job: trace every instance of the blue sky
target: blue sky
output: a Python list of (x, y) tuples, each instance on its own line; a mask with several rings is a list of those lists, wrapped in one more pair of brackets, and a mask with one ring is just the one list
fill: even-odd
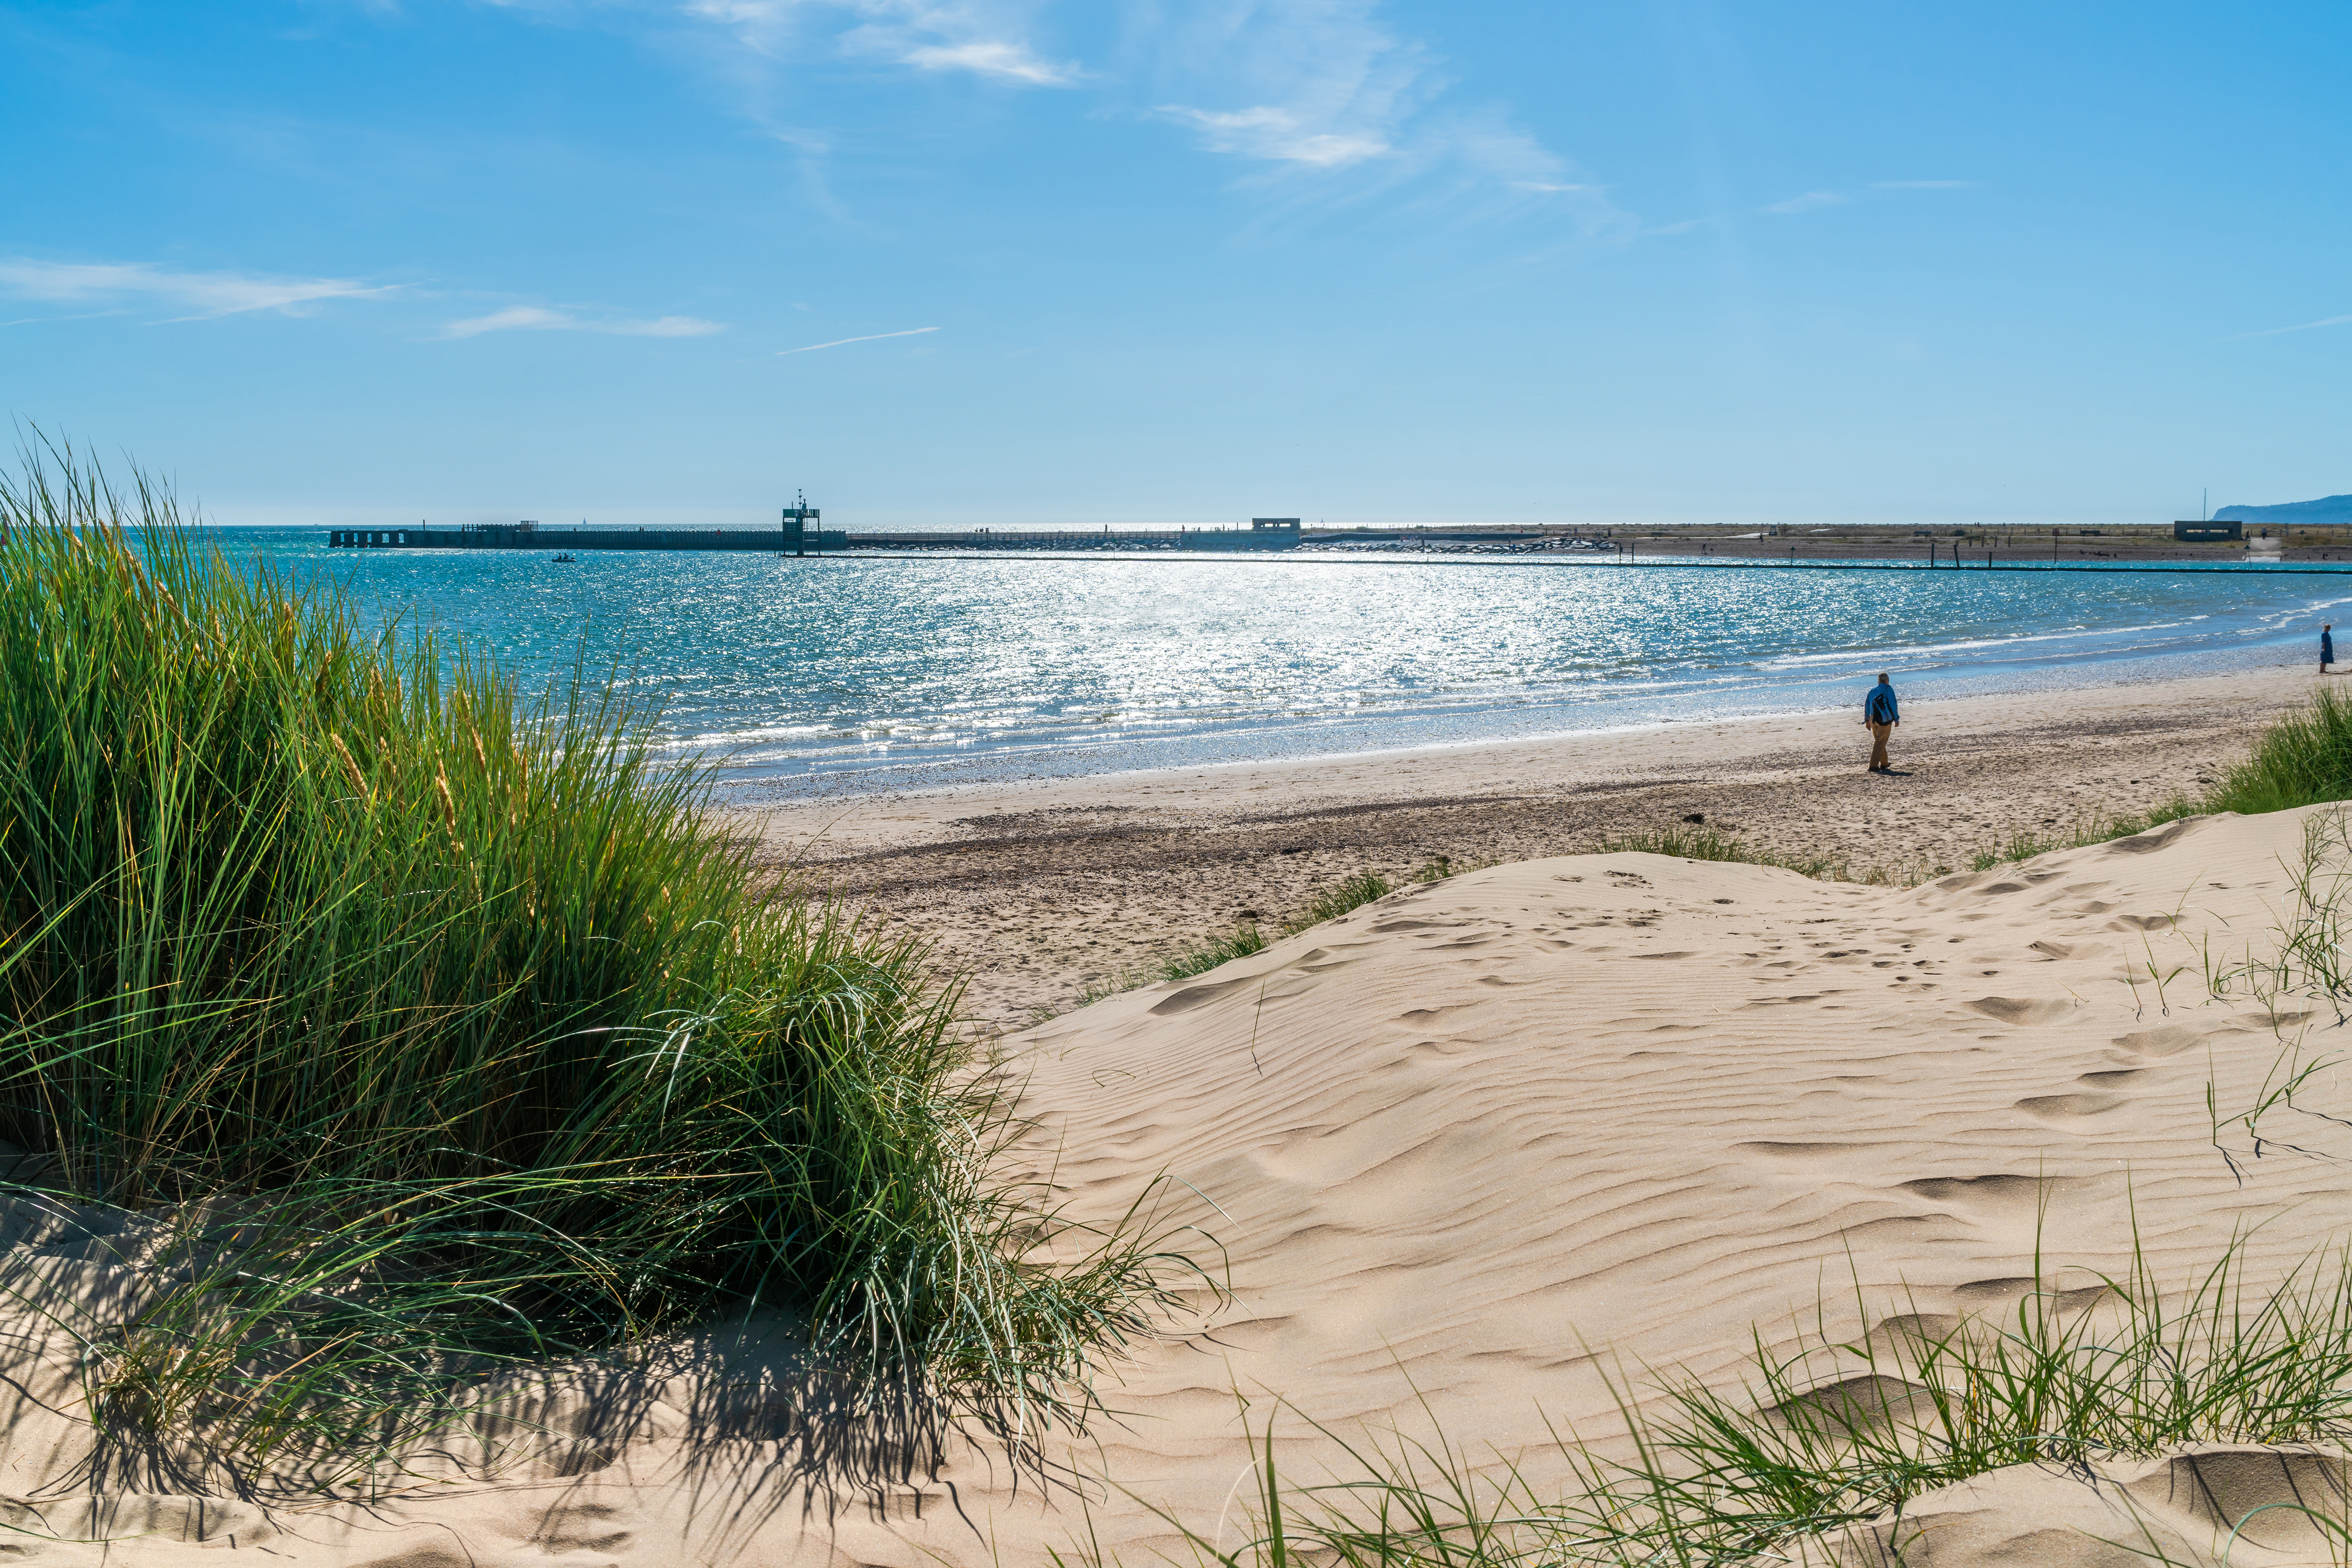
[(394, 0), (152, 4), (0, 5), (0, 409), (109, 454), (131, 453), (228, 521), (764, 519), (799, 486), (836, 523), (1132, 523), (1290, 515), (1350, 520), (2128, 522), (2190, 515), (2204, 486), (2217, 507), (2352, 491), (2352, 231), (2351, 7), (2312, 5), (1455, 4), (1361, 0)]

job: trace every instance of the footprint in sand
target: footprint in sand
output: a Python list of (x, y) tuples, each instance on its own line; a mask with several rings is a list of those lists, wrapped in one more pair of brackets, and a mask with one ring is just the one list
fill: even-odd
[(1173, 993), (1149, 1009), (1152, 1015), (1163, 1016), (1189, 1011), (1210, 1003), (1231, 992), (1250, 987), (1259, 977), (1244, 977), (1236, 978), (1187, 987)]
[(623, 1511), (607, 1504), (577, 1503), (549, 1510), (531, 1537), (531, 1543), (551, 1555), (578, 1551), (610, 1552), (625, 1549), (634, 1538), (634, 1531), (617, 1526)]
[(2108, 841), (2103, 848), (2106, 854), (2141, 854), (2162, 849), (2209, 820), (2200, 816), (2180, 819), (2162, 828)]
[(1838, 1426), (1864, 1427), (1926, 1412), (1929, 1390), (1918, 1385), (1880, 1374), (1865, 1374), (1820, 1386), (1766, 1407), (1769, 1414), (1783, 1421), (1800, 1421), (1811, 1426), (1824, 1417)]
[(1865, 1338), (1865, 1344), (1876, 1354), (1889, 1357), (1917, 1356), (1924, 1348), (1945, 1342), (1964, 1322), (1958, 1314), (1935, 1313), (1905, 1313), (1885, 1318), (1872, 1327)]
[(2039, 1287), (2061, 1312), (2084, 1312), (2110, 1295), (2110, 1288), (2103, 1282), (2064, 1290), (2052, 1290), (2047, 1282), (2029, 1276), (2011, 1276), (1969, 1281), (1952, 1287), (1952, 1295), (1963, 1305), (1973, 1310), (2018, 1301)]
[(1832, 1161), (1842, 1155), (1868, 1148), (1866, 1145), (1842, 1143), (1744, 1142), (1732, 1145), (1732, 1153), (1751, 1155), (1795, 1166), (1811, 1166)]
[(2111, 1042), (2116, 1047), (2139, 1057), (2164, 1057), (2175, 1054), (2200, 1042), (2204, 1037), (2200, 1032), (2186, 1026), (2175, 1024), (2117, 1037)]
[(2060, 1121), (2095, 1116), (2114, 1110), (2126, 1103), (2125, 1097), (2115, 1094), (2092, 1092), (2026, 1097), (2014, 1103), (2014, 1108), (2044, 1120)]
[(1475, 1042), (1460, 1040), (1426, 1040), (1414, 1042), (1407, 1048), (1408, 1054), (1423, 1057), (1449, 1058), (1461, 1055), (1476, 1049)]
[(2177, 1455), (2124, 1488), (2142, 1505), (2186, 1511), (2211, 1528), (2231, 1531), (2237, 1541), (2274, 1552), (2293, 1552), (2318, 1562), (2340, 1561), (2340, 1552), (2326, 1550), (2337, 1535), (2314, 1519), (2339, 1519), (2352, 1478), (2352, 1468), (2341, 1455), (2251, 1448)]
[(2041, 954), (2050, 960), (2079, 959), (2093, 959), (2107, 956), (2116, 951), (2111, 945), (2095, 942), (2068, 944), (2051, 941), (2037, 941), (2030, 945), (2030, 950)]
[(1902, 1189), (1932, 1201), (1989, 1211), (2007, 1217), (2032, 1215), (2039, 1208), (2043, 1187), (2049, 1183), (2030, 1176), (1997, 1173), (1970, 1177), (1919, 1178), (1899, 1184)]
[(2035, 1025), (2052, 1022), (2069, 1015), (2077, 1004), (2071, 998), (2026, 998), (1987, 997), (1968, 1001), (1963, 1005), (2001, 1021), (2018, 1025)]

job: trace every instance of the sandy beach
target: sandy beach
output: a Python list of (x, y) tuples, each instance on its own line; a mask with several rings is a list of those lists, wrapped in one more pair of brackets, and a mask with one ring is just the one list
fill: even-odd
[[(982, 1433), (929, 1456), (824, 1406), (783, 1324), (762, 1335), (726, 1325), (552, 1375), (484, 1446), (442, 1442), (369, 1503), (207, 1497), (149, 1481), (110, 1490), (102, 1451), (76, 1414), (79, 1336), (134, 1313), (143, 1287), (136, 1238), (55, 1219), (13, 1228), (5, 1275), (15, 1553), (64, 1563), (178, 1563), (221, 1549), (341, 1568), (751, 1564), (834, 1568), (1197, 1561), (1180, 1527), (1227, 1552), (1250, 1539), (1254, 1441), (1277, 1425), (1286, 1472), (1305, 1483), (1359, 1473), (1339, 1443), (1450, 1442), (1476, 1465), (1515, 1464), (1538, 1498), (1565, 1484), (1556, 1435), (1571, 1430), (1622, 1454), (1616, 1397), (1685, 1374), (1738, 1393), (1743, 1358), (1811, 1342), (1884, 1343), (2007, 1312), (2039, 1288), (2068, 1312), (2097, 1312), (2137, 1257), (2167, 1290), (2187, 1284), (2236, 1243), (2250, 1292), (2264, 1292), (2352, 1225), (2343, 1072), (2315, 1073), (2294, 1106), (2263, 1106), (2282, 1060), (2327, 1052), (2334, 1019), (2304, 995), (2226, 979), (2279, 951), (2313, 832), (2326, 866), (2352, 873), (2340, 806), (2197, 820), (1910, 889), (1823, 882), (1773, 868), (1622, 853), (1522, 861), (1410, 888), (1208, 974), (1119, 995), (1003, 1042), (1030, 1128), (1006, 1165), (1085, 1226), (1146, 1222), (1211, 1266), (1220, 1282), (1105, 1372), (1109, 1416), (1021, 1470)], [(2330, 1561), (2299, 1500), (2340, 1496), (2347, 1463), (2334, 1450), (2189, 1443), (2072, 1468), (2017, 1464), (1936, 1490), (1823, 1544), (1852, 1564), (2135, 1563), (2125, 1539), (2193, 1568)], [(1824, 1352), (1810, 1388), (1862, 1376), (1853, 1354)]]
[(1279, 921), (1307, 904), (1320, 885), (1368, 870), (1400, 883), (1437, 863), (1468, 867), (1590, 851), (1611, 834), (1703, 820), (1761, 847), (1847, 861), (1854, 873), (1905, 883), (1967, 866), (1973, 852), (2103, 816), (2139, 812), (2217, 777), (2279, 711), (2305, 698), (2320, 678), (2301, 664), (2253, 674), (1906, 704), (1891, 777), (1870, 776), (1857, 715), (1832, 713), (1691, 724), (1536, 741), (962, 788), (797, 804), (740, 814), (761, 836), (761, 855), (937, 942), (941, 967), (970, 973), (967, 1008), (981, 1030), (1020, 1029), (1248, 920)]

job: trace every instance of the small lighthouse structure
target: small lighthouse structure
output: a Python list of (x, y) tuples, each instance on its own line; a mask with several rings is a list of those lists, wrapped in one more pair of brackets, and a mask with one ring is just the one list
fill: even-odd
[[(782, 531), (784, 552), (798, 556), (805, 556), (811, 524), (817, 521), (821, 516), (819, 509), (808, 507), (803, 492), (796, 491), (795, 504), (782, 510)], [(817, 542), (821, 552), (824, 542), (820, 532)]]

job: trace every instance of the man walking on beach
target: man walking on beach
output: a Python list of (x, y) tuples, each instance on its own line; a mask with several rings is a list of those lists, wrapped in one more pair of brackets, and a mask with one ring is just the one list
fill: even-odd
[(1886, 673), (1881, 672), (1864, 704), (1864, 722), (1873, 737), (1874, 744), (1868, 770), (1875, 773), (1891, 772), (1887, 749), (1891, 730), (1899, 724), (1899, 712), (1895, 692)]
[(2328, 674), (2328, 666), (2333, 663), (2332, 623), (2324, 624), (2320, 644), (2320, 674)]

